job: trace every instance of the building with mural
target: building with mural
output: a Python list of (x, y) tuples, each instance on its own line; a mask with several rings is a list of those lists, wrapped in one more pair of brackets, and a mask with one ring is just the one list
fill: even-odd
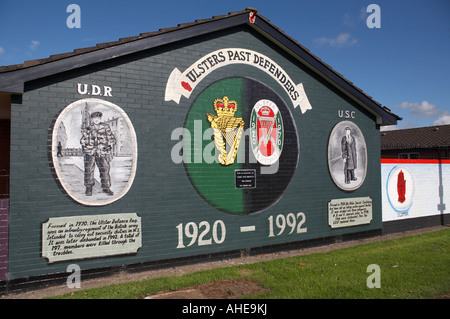
[(8, 174), (6, 203), (1, 209), (0, 245), (0, 282), (3, 289), (23, 289), (32, 285), (46, 285), (53, 279), (65, 278), (68, 265), (77, 264), (84, 273), (106, 274), (110, 271), (183, 261), (287, 247), (311, 242), (380, 234), (383, 228), (380, 156), (380, 126), (396, 124), (400, 118), (365, 93), (253, 9), (249, 9), (185, 24), (17, 65), (0, 67), (1, 109), (10, 130), (9, 139), (3, 139), (1, 147), (9, 153), (8, 163), (2, 167)]
[(383, 213), (383, 231), (389, 232), (420, 228), (431, 226), (449, 224), (450, 182), (450, 125), (435, 126), (386, 131), (381, 132), (381, 154)]

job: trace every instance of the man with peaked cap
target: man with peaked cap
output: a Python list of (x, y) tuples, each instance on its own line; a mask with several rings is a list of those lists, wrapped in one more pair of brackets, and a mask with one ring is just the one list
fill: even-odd
[(92, 196), (92, 187), (95, 185), (94, 174), (96, 164), (100, 173), (102, 191), (111, 197), (113, 193), (110, 189), (111, 185), (110, 170), (110, 162), (113, 158), (112, 153), (112, 149), (116, 141), (109, 125), (101, 121), (102, 117), (102, 112), (93, 112), (90, 117), (91, 118), (90, 125), (82, 131), (82, 137), (80, 141), (84, 155), (84, 184), (86, 187), (85, 195)]
[(357, 159), (356, 146), (356, 142), (354, 138), (351, 134), (351, 129), (347, 125), (345, 128), (346, 135), (341, 139), (341, 145), (342, 157), (344, 161), (344, 173), (345, 183), (348, 184), (352, 181), (356, 181), (357, 179), (355, 176), (354, 170), (357, 168)]

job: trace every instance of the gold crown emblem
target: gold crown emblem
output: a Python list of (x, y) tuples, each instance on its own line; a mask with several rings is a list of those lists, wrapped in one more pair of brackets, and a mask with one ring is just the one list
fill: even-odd
[(211, 128), (213, 128), (215, 146), (220, 153), (218, 156), (218, 160), (221, 165), (229, 165), (233, 164), (236, 157), (245, 123), (241, 118), (236, 118), (234, 115), (237, 109), (237, 102), (229, 99), (226, 95), (221, 99), (214, 99), (214, 109), (216, 110), (217, 116), (209, 113), (206, 114), (208, 120), (211, 124)]
[(216, 112), (219, 117), (224, 116), (234, 116), (234, 115), (237, 110), (238, 106), (236, 101), (231, 100), (226, 96), (224, 96), (223, 99), (215, 99), (214, 102), (214, 108)]

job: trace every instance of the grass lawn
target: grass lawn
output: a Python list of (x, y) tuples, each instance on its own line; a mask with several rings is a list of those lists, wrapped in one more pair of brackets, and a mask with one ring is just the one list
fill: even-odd
[[(71, 294), (64, 295), (56, 298), (97, 299), (134, 299), (161, 291), (173, 290), (225, 279), (236, 279), (243, 278), (254, 281), (266, 288), (267, 292), (261, 295), (247, 296), (245, 298), (284, 299), (350, 299), (354, 298), (383, 299), (432, 298), (450, 294), (450, 229), (396, 239), (365, 244), (324, 253), (318, 253), (237, 266), (198, 272), (181, 276), (165, 277), (75, 291)], [(380, 288), (367, 288), (368, 276), (374, 277), (376, 273), (367, 271), (367, 267), (374, 264), (379, 266), (379, 278)], [(369, 278), (369, 282), (377, 282)]]

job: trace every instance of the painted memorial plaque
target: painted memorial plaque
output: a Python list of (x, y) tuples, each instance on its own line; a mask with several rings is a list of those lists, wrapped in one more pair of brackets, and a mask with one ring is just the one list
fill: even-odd
[(136, 213), (125, 213), (123, 214), (117, 214), (95, 215), (51, 218), (46, 222), (42, 224), (42, 257), (47, 258), (49, 263), (61, 261), (91, 258), (136, 253), (138, 249), (142, 246), (141, 229), (141, 219)]
[(351, 198), (337, 199), (331, 200), (328, 204), (328, 215), (329, 226), (332, 228), (336, 228), (347, 227), (365, 224), (369, 224), (372, 219), (372, 199), (369, 197), (360, 197), (358, 198)]
[(127, 193), (133, 182), (135, 176), (137, 161), (137, 148), (136, 135), (132, 123), (124, 111), (117, 105), (100, 99), (88, 98), (76, 101), (68, 105), (59, 115), (53, 128), (52, 143), (52, 159), (56, 174), (64, 190), (76, 201), (82, 204), (92, 206), (107, 205), (121, 198)]
[(328, 163), (330, 174), (335, 184), (340, 188), (347, 191), (352, 191), (358, 189), (363, 183), (365, 179), (367, 168), (367, 149), (365, 140), (361, 131), (357, 125), (350, 121), (341, 121), (335, 125), (330, 134), (328, 148)]

